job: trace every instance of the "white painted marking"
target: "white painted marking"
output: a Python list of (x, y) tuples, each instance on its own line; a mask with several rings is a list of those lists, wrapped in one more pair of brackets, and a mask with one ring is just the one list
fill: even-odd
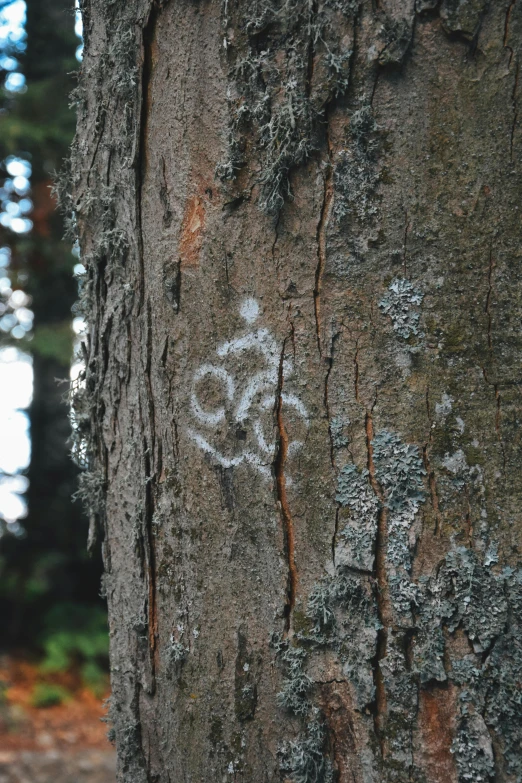
[[(270, 478), (272, 474), (271, 469), (276, 447), (274, 432), (271, 441), (266, 438), (261, 413), (271, 409), (275, 410), (279, 373), (280, 351), (278, 344), (267, 328), (262, 328), (225, 342), (218, 346), (216, 353), (220, 359), (226, 360), (249, 351), (261, 354), (267, 367), (260, 372), (256, 371), (247, 381), (240, 395), (236, 394), (237, 380), (223, 367), (204, 363), (194, 374), (191, 407), (195, 418), (208, 429), (214, 428), (226, 419), (227, 409), (233, 421), (242, 426), (251, 428), (252, 438), (247, 441), (256, 445), (256, 450), (252, 450), (251, 446), (234, 456), (227, 457), (212, 443), (210, 437), (190, 428), (187, 432), (201, 450), (210, 455), (218, 465), (226, 469), (245, 463), (252, 465), (265, 477)], [(215, 377), (225, 385), (227, 408), (222, 406), (213, 411), (205, 410), (198, 398), (196, 386), (208, 376)], [(309, 422), (307, 410), (301, 400), (295, 395), (284, 392), (281, 396), (283, 407), (293, 407), (308, 428)], [(248, 298), (241, 304), (240, 313), (247, 323), (252, 324), (259, 318), (260, 309), (256, 299)], [(303, 446), (302, 441), (292, 441), (288, 447), (288, 454), (293, 454)], [(288, 378), (293, 370), (291, 362), (285, 360), (283, 365), (284, 377)], [(288, 476), (287, 483), (292, 483)]]
[(262, 353), (270, 367), (277, 370), (279, 363), (279, 353), (277, 343), (266, 328), (263, 328), (239, 338), (229, 341), (227, 341), (217, 348), (217, 352), (218, 356), (223, 357), (248, 350), (254, 350)]
[(252, 298), (247, 298), (243, 303), (240, 309), (240, 314), (249, 324), (253, 324), (257, 319), (259, 315), (259, 306), (256, 300)]
[(269, 444), (265, 438), (261, 422), (259, 419), (254, 422), (254, 431), (256, 435), (257, 441), (260, 448), (265, 454), (274, 456), (274, 446)]
[(191, 398), (191, 404), (193, 412), (197, 419), (202, 423), (213, 426), (217, 424), (225, 419), (225, 409), (222, 407), (213, 412), (206, 411), (201, 407), (196, 394), (196, 385), (200, 382), (207, 376), (214, 376), (223, 382), (226, 387), (226, 395), (228, 400), (232, 402), (235, 392), (235, 386), (233, 378), (225, 369), (208, 364), (204, 364), (195, 373), (193, 381), (193, 392)]
[(249, 381), (236, 409), (235, 418), (238, 423), (244, 422), (248, 418), (249, 413), (252, 409), (254, 400), (257, 394), (266, 389), (273, 389), (275, 384), (277, 384), (277, 376), (274, 378), (272, 373), (263, 373), (256, 376)]
[(301, 400), (294, 395), (290, 394), (287, 394), (283, 392), (281, 396), (282, 396), (283, 408), (286, 403), (286, 405), (294, 407), (297, 411), (302, 417), (308, 426), (308, 415), (306, 409)]
[(189, 435), (203, 451), (211, 455), (222, 467), (227, 468), (239, 465), (244, 460), (243, 455), (230, 459), (223, 456), (202, 436), (194, 430), (190, 429), (187, 431)]

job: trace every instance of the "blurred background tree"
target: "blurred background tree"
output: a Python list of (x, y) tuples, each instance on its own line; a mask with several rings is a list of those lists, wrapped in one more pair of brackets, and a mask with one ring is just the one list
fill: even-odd
[[(5, 84), (0, 102), (0, 153), (3, 181), (0, 191), (0, 261), (4, 258), (0, 290), (0, 344), (31, 355), (33, 374), (33, 396), (28, 412), (31, 449), (30, 463), (24, 473), (28, 482), (25, 495), (27, 510), (25, 519), (9, 519), (0, 507), (1, 528), (0, 547), (0, 610), (7, 619), (1, 639), (2, 648), (44, 654), (47, 671), (80, 663), (85, 680), (94, 685), (108, 647), (104, 603), (99, 596), (101, 569), (99, 552), (90, 557), (86, 553), (87, 522), (79, 504), (73, 501), (79, 471), (70, 458), (71, 427), (68, 418), (67, 385), (58, 381), (69, 380), (75, 339), (72, 308), (78, 293), (73, 271), (80, 263), (69, 245), (62, 241), (64, 227), (51, 192), (54, 173), (60, 169), (74, 131), (75, 117), (67, 99), (74, 84), (79, 39), (75, 33), (75, 17), (68, 0), (16, 0), (0, 4), (0, 14), (26, 10), (25, 33), (4, 36), (0, 58)], [(23, 476), (6, 476), (3, 480), (23, 482)], [(80, 319), (74, 321), (78, 331)]]

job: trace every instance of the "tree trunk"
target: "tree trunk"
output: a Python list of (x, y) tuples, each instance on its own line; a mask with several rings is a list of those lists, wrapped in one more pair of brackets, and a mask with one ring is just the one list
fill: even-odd
[(101, 568), (100, 558), (88, 558), (84, 545), (87, 526), (80, 504), (73, 501), (79, 471), (70, 458), (70, 427), (64, 382), (69, 374), (73, 350), (72, 308), (77, 294), (77, 286), (72, 274), (75, 259), (63, 242), (63, 224), (51, 194), (52, 173), (60, 167), (74, 132), (74, 115), (68, 108), (68, 93), (72, 87), (71, 71), (75, 63), (76, 38), (69, 0), (26, 0), (27, 49), (22, 58), (22, 68), (27, 80), (27, 91), (12, 98), (0, 116), (0, 160), (12, 154), (28, 157), (32, 164), (31, 187), (33, 229), (30, 234), (16, 235), (2, 228), (2, 239), (13, 251), (10, 271), (16, 288), (21, 287), (31, 296), (35, 327), (30, 342), (23, 341), (18, 345), (32, 354), (33, 370), (33, 398), (28, 414), (30, 423), (31, 459), (28, 471), (29, 485), (27, 493), (28, 516), (22, 523), (25, 533), (22, 538), (6, 535), (0, 539), (0, 613), (9, 619), (2, 630), (2, 648), (33, 648), (38, 645), (50, 609), (72, 602), (96, 604)]
[(179, 0), (171, 2), (84, 0), (85, 48), (71, 187), (62, 192), (76, 214), (88, 276), (82, 296), (91, 321), (85, 387), (75, 404), (92, 423), (85, 431), (92, 466), (85, 482), (102, 534), (110, 617), (113, 695), (111, 709), (122, 781), (374, 781), (516, 781), (522, 778), (522, 575), (520, 559), (520, 265), (519, 226), (521, 137), (518, 110), (522, 2), (477, 0), (363, 0)]

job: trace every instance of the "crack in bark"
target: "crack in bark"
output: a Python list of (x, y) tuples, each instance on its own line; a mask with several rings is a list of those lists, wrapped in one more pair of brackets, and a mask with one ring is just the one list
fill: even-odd
[(335, 551), (336, 543), (338, 535), (339, 523), (339, 508), (337, 505), (335, 512), (335, 516), (334, 533), (333, 533), (331, 546), (332, 552), (332, 562), (335, 567)]
[(387, 646), (388, 630), (391, 626), (391, 608), (386, 570), (387, 516), (383, 492), (376, 478), (373, 456), (373, 428), (372, 410), (366, 412), (365, 421), (367, 456), (367, 466), (370, 484), (380, 502), (377, 530), (375, 560), (375, 568), (377, 611), (381, 627), (377, 633), (377, 651), (372, 663), (375, 692), (374, 729), (380, 746), (382, 756), (385, 756), (384, 724), (387, 711), (387, 698), (380, 663), (386, 656)]
[(429, 444), (431, 441), (431, 433), (429, 441), (423, 448), (423, 459), (424, 465), (428, 478), (428, 483), (432, 507), (435, 514), (435, 524), (434, 535), (439, 536), (441, 531), (441, 516), (434, 469), (433, 471), (429, 457)]
[(359, 351), (359, 341), (357, 338), (355, 346), (355, 353), (353, 362), (354, 364), (354, 387), (355, 401), (359, 403), (359, 365), (358, 361)]
[(283, 370), (286, 341), (285, 337), (282, 348), (279, 366), (276, 405), (276, 418), (279, 441), (279, 447), (274, 464), (277, 498), (280, 505), (288, 569), (287, 590), (287, 600), (284, 608), (285, 628), (286, 633), (290, 630), (292, 613), (295, 603), (297, 583), (297, 571), (295, 563), (295, 542), (293, 518), (289, 506), (286, 489), (286, 481), (285, 468), (288, 452), (289, 442), (284, 422), (282, 409), (283, 403), (282, 394), (284, 383), (284, 374)]
[(324, 388), (324, 394), (323, 401), (327, 419), (330, 445), (330, 459), (332, 467), (335, 471), (335, 459), (334, 446), (330, 424), (331, 422), (331, 416), (329, 402), (329, 380), (333, 365), (334, 345), (339, 334), (337, 331), (332, 337), (330, 351), (330, 356), (326, 358), (327, 364), (327, 370), (325, 375)]
[(158, 9), (152, 5), (150, 13), (142, 34), (142, 48), (143, 58), (141, 78), (141, 104), (138, 149), (138, 164), (136, 168), (136, 202), (140, 272), (141, 284), (139, 294), (138, 314), (143, 307), (145, 293), (143, 284), (145, 279), (144, 268), (144, 248), (142, 210), (143, 186), (145, 179), (147, 167), (147, 138), (148, 118), (150, 106), (150, 85), (152, 73), (152, 49), (158, 13)]
[[(149, 647), (152, 654), (152, 665), (154, 673), (154, 660), (156, 649), (156, 640), (158, 620), (157, 615), (156, 588), (156, 561), (155, 542), (152, 527), (154, 508), (153, 485), (156, 477), (154, 462), (156, 448), (155, 429), (155, 412), (154, 397), (151, 378), (152, 339), (152, 316), (150, 303), (147, 303), (147, 337), (146, 341), (147, 355), (145, 371), (145, 377), (148, 405), (149, 424), (151, 437), (151, 446), (146, 451), (146, 491), (145, 508), (148, 556), (147, 561), (149, 597)], [(158, 453), (161, 447), (158, 443)]]
[(314, 308), (317, 342), (319, 355), (322, 356), (321, 338), (320, 329), (320, 300), (323, 276), (326, 263), (326, 247), (327, 239), (326, 234), (328, 225), (330, 209), (333, 198), (334, 189), (333, 186), (333, 176), (334, 170), (332, 156), (331, 142), (329, 132), (328, 118), (326, 118), (326, 140), (328, 161), (326, 175), (324, 179), (324, 183), (323, 200), (316, 234), (317, 248), (317, 263), (315, 275), (314, 298)]
[(280, 220), (280, 213), (278, 213), (275, 221), (274, 230), (275, 235), (274, 240), (271, 247), (271, 252), (272, 260), (274, 264), (277, 271), (279, 270), (279, 265), (275, 257), (275, 253), (276, 247), (279, 237), (278, 231)]
[(101, 141), (103, 137), (105, 129), (106, 112), (105, 108), (100, 109), (101, 121), (101, 128), (98, 129), (98, 116), (96, 120), (95, 126), (98, 131), (98, 137), (94, 147), (90, 162), (88, 166), (86, 184), (87, 188), (91, 187), (90, 186), (90, 179)]
[[(328, 425), (328, 430), (330, 446), (330, 460), (332, 468), (335, 472), (335, 456), (334, 445), (331, 428), (331, 418), (329, 402), (329, 380), (333, 365), (334, 347), (335, 341), (339, 335), (337, 331), (332, 337), (330, 352), (331, 355), (328, 358), (328, 367), (325, 375), (324, 396), (324, 405), (326, 413)], [(335, 546), (338, 532), (339, 516), (339, 507), (336, 505), (334, 528), (331, 545), (332, 555), (332, 561), (335, 566)]]
[(513, 56), (514, 56), (513, 48), (507, 43), (509, 35), (509, 29), (511, 14), (517, 0), (512, 0), (507, 10), (505, 20), (504, 31), (503, 46), (510, 51), (510, 57), (508, 65), (508, 69), (510, 69)]
[(512, 95), (513, 116), (513, 120), (511, 129), (510, 142), (510, 160), (513, 161), (514, 138), (518, 117), (518, 109), (517, 94), (520, 70), (520, 66), (517, 62), (517, 68), (516, 66), (514, 85)]
[[(146, 353), (144, 373), (148, 419), (151, 441), (150, 447), (145, 437), (142, 445), (145, 463), (145, 486), (143, 536), (145, 565), (147, 574), (148, 640), (152, 678), (152, 689), (154, 690), (157, 648), (156, 641), (158, 624), (156, 594), (156, 558), (152, 525), (154, 506), (153, 492), (155, 448), (155, 412), (151, 376), (152, 342), (152, 316), (150, 303), (147, 303), (145, 315), (145, 328), (146, 332), (145, 347)], [(152, 5), (142, 36), (142, 46), (143, 58), (141, 80), (141, 109), (139, 135), (138, 164), (136, 168), (136, 204), (138, 235), (138, 249), (140, 281), (138, 307), (138, 315), (142, 314), (145, 304), (145, 267), (142, 211), (143, 187), (147, 170), (147, 130), (151, 99), (150, 90), (152, 71), (152, 51), (159, 9)], [(146, 432), (144, 421), (141, 429)]]

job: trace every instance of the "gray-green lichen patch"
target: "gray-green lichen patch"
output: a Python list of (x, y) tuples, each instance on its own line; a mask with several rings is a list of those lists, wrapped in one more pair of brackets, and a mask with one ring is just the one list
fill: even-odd
[(317, 685), (308, 672), (314, 663), (318, 664), (325, 654), (334, 652), (340, 668), (340, 675), (352, 684), (356, 709), (365, 710), (374, 701), (375, 693), (371, 662), (375, 655), (379, 623), (373, 585), (369, 576), (339, 566), (334, 574), (325, 576), (314, 588), (310, 594), (306, 610), (307, 630), (297, 633), (292, 643), (277, 638), (272, 641), (284, 671), (283, 687), (278, 696), (278, 702), (281, 707), (302, 720), (303, 728), (295, 740), (283, 743), (279, 750), (280, 770), (294, 783), (333, 782), (332, 764), (328, 756), (327, 727), (319, 709), (314, 703)]
[(280, 771), (293, 783), (329, 783), (333, 780), (331, 764), (326, 754), (325, 740), (326, 734), (320, 712), (312, 703), (309, 698), (313, 682), (304, 671), (308, 655), (304, 648), (292, 645), (278, 637), (272, 640), (272, 644), (275, 648), (285, 670), (283, 689), (278, 695), (278, 704), (290, 713), (303, 719), (304, 725), (302, 731), (295, 740), (284, 742), (279, 746), (278, 755)]
[(350, 441), (344, 432), (346, 426), (350, 424), (349, 419), (338, 416), (334, 416), (330, 422), (330, 434), (333, 447), (338, 450), (347, 446)]
[[(383, 493), (382, 501), (387, 509), (387, 559), (390, 570), (392, 594), (396, 596), (397, 609), (401, 614), (405, 604), (411, 604), (413, 588), (403, 579), (411, 570), (411, 554), (415, 541), (414, 523), (420, 505), (425, 499), (424, 483), (425, 471), (418, 447), (403, 443), (397, 435), (387, 430), (381, 430), (372, 441), (375, 478)], [(337, 565), (345, 565), (369, 571), (373, 569), (378, 515), (381, 503), (370, 483), (368, 469), (359, 471), (355, 465), (347, 464), (341, 469), (338, 479), (336, 501), (349, 512), (349, 523), (341, 529), (337, 537), (335, 557)]]
[[(481, 557), (472, 550), (460, 546), (449, 552), (434, 577), (420, 581), (417, 602), (417, 635), (413, 650), (413, 666), (423, 684), (432, 679), (442, 681), (449, 677), (459, 688), (459, 723), (452, 750), (455, 756), (460, 781), (492, 781), (500, 768), (512, 780), (522, 780), (522, 695), (522, 570), (507, 568), (500, 572), (492, 570), (497, 558)], [(451, 635), (459, 629), (464, 631), (474, 652), (457, 658), (446, 649), (442, 628)], [(502, 756), (495, 764), (492, 748), (492, 737)], [(445, 672), (444, 657), (449, 653), (450, 671)]]
[(371, 487), (367, 470), (359, 471), (354, 464), (347, 464), (341, 470), (338, 478), (336, 500), (341, 506), (349, 511), (349, 522), (341, 529), (336, 541), (335, 556), (336, 565), (350, 566), (371, 572), (374, 564), (377, 521), (379, 502)]
[(408, 444), (404, 444), (396, 434), (382, 429), (373, 440), (373, 456), (375, 467), (375, 477), (383, 492), (383, 498), (387, 511), (387, 533), (386, 560), (391, 603), (395, 613), (397, 622), (404, 627), (410, 625), (412, 621), (411, 609), (416, 599), (416, 586), (410, 582), (412, 555), (417, 536), (415, 526), (418, 511), (425, 498), (423, 479), (426, 474), (418, 447)]
[(353, 572), (348, 568), (338, 565), (334, 574), (325, 577), (315, 586), (310, 594), (307, 607), (307, 616), (311, 624), (311, 631), (307, 634), (299, 634), (300, 638), (315, 649), (331, 650), (335, 652), (342, 667), (342, 671), (354, 688), (355, 701), (359, 709), (367, 707), (373, 700), (375, 695), (371, 664), (371, 660), (375, 654), (377, 633), (381, 626), (378, 616), (374, 585), (371, 579), (363, 573)]
[[(249, 17), (234, 21), (229, 3), (223, 5), (223, 26), (225, 30), (225, 46), (230, 64), (231, 88), (229, 99), (231, 118), (227, 158), (218, 168), (217, 173), (222, 180), (233, 179), (244, 164), (244, 151), (249, 137), (253, 143), (259, 165), (256, 180), (260, 187), (259, 205), (268, 213), (277, 213), (290, 195), (289, 174), (292, 168), (301, 164), (319, 147), (323, 132), (321, 125), (326, 106), (348, 88), (353, 36), (351, 21), (359, 6), (358, 2), (343, 3), (331, 0), (320, 5), (276, 0), (258, 0), (251, 5)], [(258, 47), (258, 37), (264, 35), (264, 47)], [(228, 36), (233, 27), (235, 35)]]
[(311, 705), (308, 699), (309, 692), (313, 682), (306, 674), (304, 670), (306, 659), (306, 653), (305, 649), (281, 643), (279, 649), (281, 660), (285, 668), (285, 677), (283, 690), (278, 695), (277, 699), (280, 706), (294, 714), (304, 716), (309, 712)]
[(416, 513), (420, 503), (424, 502), (425, 494), (423, 482), (425, 472), (418, 447), (410, 444), (404, 444), (396, 434), (387, 430), (381, 430), (372, 441), (376, 478), (384, 493), (386, 507), (393, 512), (409, 512)]
[(389, 286), (387, 294), (379, 301), (379, 307), (385, 314), (391, 318), (394, 330), (402, 339), (407, 339), (412, 336), (420, 338), (424, 335), (419, 327), (420, 315), (418, 308), (422, 302), (423, 294), (413, 286), (409, 280), (401, 278), (395, 278)]
[[(466, 613), (461, 622), (471, 636), (476, 653), (452, 661), (451, 677), (461, 688), (459, 699), (461, 718), (454, 748), (459, 769), (459, 780), (493, 780), (494, 770), (492, 755), (488, 742), (493, 736), (502, 753), (496, 764), (512, 780), (522, 780), (522, 691), (522, 570), (507, 568), (495, 575), (490, 568), (480, 564), (472, 553), (467, 558), (467, 577), (473, 570), (473, 586), (465, 589), (462, 583), (459, 591), (460, 605), (455, 621), (464, 609)], [(470, 770), (475, 772), (476, 777), (470, 777)]]
[[(314, 703), (317, 684), (310, 674), (321, 670), (318, 660), (333, 653), (353, 696), (355, 709), (363, 713), (377, 703), (375, 668), (385, 693), (386, 707), (380, 721), (380, 739), (386, 748), (386, 765), (383, 780), (400, 782), (422, 774), (416, 769), (412, 733), (418, 717), (419, 690), (450, 680), (457, 688), (457, 722), (452, 747), (459, 783), (493, 781), (502, 769), (505, 780), (522, 781), (522, 570), (498, 569), (498, 552), (493, 542), (475, 549), (453, 546), (432, 576), (412, 579), (412, 559), (420, 508), (425, 499), (425, 471), (418, 447), (403, 442), (396, 433), (381, 429), (372, 440), (374, 476), (350, 463), (341, 469), (338, 479), (336, 500), (349, 517), (337, 537), (335, 571), (319, 581), (309, 595), (303, 629), (296, 634), (292, 645), (285, 641), (278, 651), (287, 673), (278, 703), (306, 723), (297, 739), (280, 746), (280, 769), (291, 781), (330, 780), (332, 770), (326, 738), (329, 727)], [(385, 628), (379, 613), (379, 588), (372, 574), (378, 521), (381, 512), (386, 516), (386, 545), (384, 563), (391, 615)], [(469, 654), (463, 655), (451, 639), (462, 633), (469, 642)], [(451, 474), (459, 473), (462, 460), (459, 454), (446, 467)], [(385, 639), (382, 657), (378, 657), (378, 633)]]
[(455, 756), (459, 779), (459, 782), (485, 783), (494, 780), (495, 769), (493, 751), (490, 736), (486, 725), (481, 715), (473, 711), (462, 709), (456, 737), (452, 745), (451, 751)]
[(346, 147), (337, 157), (334, 170), (334, 183), (335, 199), (333, 211), (335, 217), (340, 220), (347, 216), (355, 217), (362, 221), (366, 221), (377, 213), (377, 207), (373, 197), (380, 177), (380, 171), (377, 164), (379, 145), (379, 130), (370, 106), (365, 106), (351, 114)]
[(297, 740), (286, 742), (281, 746), (278, 753), (280, 769), (293, 783), (333, 783), (333, 771), (331, 761), (325, 756), (327, 735), (323, 723), (321, 723), (319, 710), (315, 709), (312, 712), (312, 719), (305, 731)]

